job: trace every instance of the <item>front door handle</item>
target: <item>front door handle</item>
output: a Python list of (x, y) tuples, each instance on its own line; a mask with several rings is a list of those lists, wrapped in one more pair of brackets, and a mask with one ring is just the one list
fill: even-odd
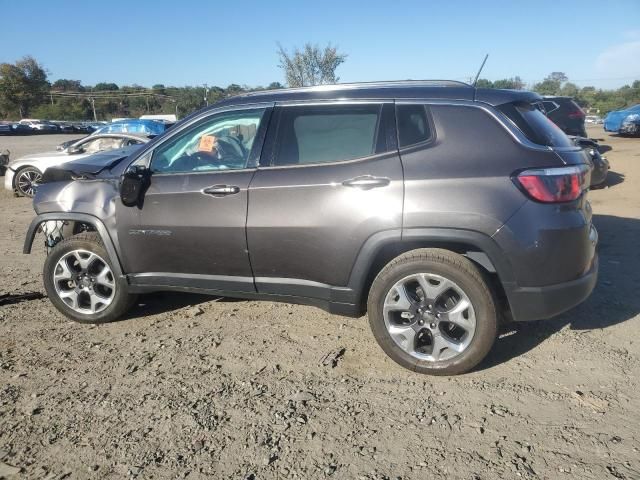
[(202, 190), (203, 193), (217, 197), (222, 197), (224, 196), (236, 194), (240, 192), (240, 188), (238, 186), (224, 185), (215, 185), (206, 188)]
[(359, 188), (363, 190), (369, 190), (369, 189), (387, 186), (390, 184), (390, 179), (383, 177), (376, 177), (369, 175), (363, 175), (342, 182), (343, 186)]

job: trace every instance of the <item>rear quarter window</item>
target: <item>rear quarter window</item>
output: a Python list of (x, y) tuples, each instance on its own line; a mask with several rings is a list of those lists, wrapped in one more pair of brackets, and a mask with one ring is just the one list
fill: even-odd
[(426, 142), (430, 140), (432, 136), (431, 128), (428, 119), (425, 105), (397, 105), (396, 112), (399, 144), (400, 148), (404, 148)]
[(541, 145), (553, 147), (573, 147), (572, 143), (562, 130), (558, 127), (538, 109), (532, 105), (527, 103), (518, 102), (500, 105), (498, 109), (509, 118), (513, 124), (520, 129), (527, 138), (534, 143)]

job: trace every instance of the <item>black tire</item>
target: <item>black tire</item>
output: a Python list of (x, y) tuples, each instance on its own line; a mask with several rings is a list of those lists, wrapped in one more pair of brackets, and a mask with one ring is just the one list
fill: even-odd
[(93, 231), (76, 235), (62, 241), (54, 247), (45, 260), (43, 274), (44, 287), (50, 300), (59, 311), (69, 318), (79, 323), (96, 324), (111, 322), (119, 318), (131, 308), (137, 299), (137, 295), (128, 294), (127, 283), (125, 279), (114, 277), (115, 292), (110, 304), (105, 308), (95, 313), (81, 313), (74, 310), (61, 299), (54, 284), (54, 273), (59, 260), (66, 254), (75, 250), (84, 250), (98, 255), (114, 273), (113, 264), (98, 234)]
[(14, 184), (14, 189), (17, 195), (19, 196), (34, 197), (35, 192), (29, 182), (26, 186), (21, 185), (21, 177), (25, 175), (32, 177), (36, 180), (42, 178), (42, 173), (36, 168), (31, 166), (27, 166), (19, 169), (16, 171), (13, 182)]
[[(467, 372), (477, 365), (490, 351), (497, 335), (498, 318), (495, 300), (480, 270), (467, 258), (447, 250), (439, 249), (419, 249), (404, 253), (387, 264), (374, 280), (368, 296), (368, 316), (371, 329), (377, 342), (389, 357), (402, 366), (419, 373), (437, 375), (453, 375)], [(431, 361), (417, 358), (404, 350), (394, 342), (386, 327), (383, 312), (385, 298), (390, 289), (401, 279), (417, 273), (428, 273), (442, 276), (455, 282), (468, 297), (475, 312), (476, 323), (474, 335), (466, 349), (452, 358), (439, 361)]]

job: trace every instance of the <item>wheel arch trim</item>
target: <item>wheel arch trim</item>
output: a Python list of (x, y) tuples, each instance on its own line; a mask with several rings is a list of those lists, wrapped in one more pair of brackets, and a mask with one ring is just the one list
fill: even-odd
[(367, 240), (360, 250), (352, 268), (349, 280), (348, 287), (353, 290), (356, 299), (362, 299), (368, 276), (377, 256), (383, 248), (397, 245), (401, 250), (409, 244), (417, 244), (424, 243), (426, 248), (431, 244), (455, 243), (475, 247), (472, 251), (466, 252), (466, 256), (486, 269), (491, 272), (491, 267), (496, 272), (504, 288), (508, 292), (515, 281), (512, 267), (499, 245), (488, 235), (472, 230), (441, 228), (413, 228), (404, 230), (396, 229), (376, 233)]
[(23, 254), (30, 254), (35, 236), (39, 227), (43, 222), (52, 221), (76, 221), (92, 225), (96, 230), (102, 241), (111, 261), (115, 275), (119, 277), (124, 277), (122, 266), (113, 241), (106, 227), (100, 219), (92, 215), (81, 213), (57, 212), (41, 214), (35, 217), (28, 228), (23, 247)]

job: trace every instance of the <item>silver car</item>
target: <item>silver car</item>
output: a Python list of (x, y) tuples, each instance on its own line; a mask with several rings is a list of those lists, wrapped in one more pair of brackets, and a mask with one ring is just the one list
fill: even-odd
[(103, 134), (86, 137), (75, 142), (60, 151), (52, 151), (24, 156), (10, 162), (6, 171), (4, 185), (6, 189), (14, 192), (18, 195), (32, 197), (35, 192), (35, 186), (42, 177), (42, 175), (48, 168), (87, 157), (98, 152), (112, 150), (134, 145), (141, 145), (146, 143), (151, 139), (147, 136), (123, 133), (116, 134)]

